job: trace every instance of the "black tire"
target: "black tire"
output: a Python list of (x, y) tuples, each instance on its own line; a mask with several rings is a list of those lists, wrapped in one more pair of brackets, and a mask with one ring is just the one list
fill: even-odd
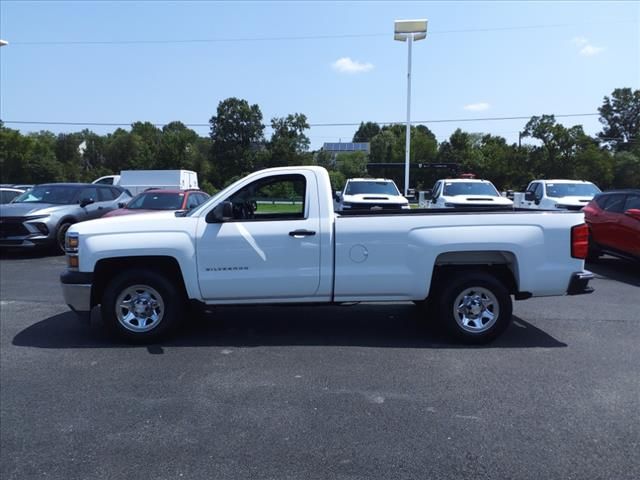
[(64, 221), (59, 224), (56, 230), (55, 243), (53, 246), (54, 251), (59, 254), (65, 254), (65, 237), (66, 233), (69, 228), (73, 223), (69, 221)]
[[(153, 342), (167, 335), (176, 328), (181, 317), (188, 314), (187, 303), (182, 291), (173, 284), (163, 273), (149, 269), (132, 269), (123, 272), (108, 282), (103, 294), (101, 308), (102, 321), (107, 329), (126, 341), (134, 343), (148, 343)], [(143, 312), (118, 306), (131, 302), (131, 307), (138, 307), (147, 310)]]
[[(446, 277), (446, 283), (442, 291), (438, 296), (438, 314), (444, 328), (458, 341), (469, 344), (481, 344), (491, 342), (501, 334), (509, 325), (512, 319), (512, 302), (509, 292), (503, 283), (494, 276), (488, 273), (473, 271), (461, 271)], [(463, 299), (467, 299), (466, 305), (462, 305)], [(460, 312), (461, 307), (466, 313)]]

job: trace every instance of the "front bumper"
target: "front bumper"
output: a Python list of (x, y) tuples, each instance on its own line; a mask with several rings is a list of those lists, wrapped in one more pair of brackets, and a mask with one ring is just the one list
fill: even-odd
[(91, 312), (91, 301), (92, 273), (77, 272), (71, 271), (67, 271), (61, 274), (60, 279), (63, 295), (65, 302), (70, 308), (73, 311), (80, 314), (85, 314)]
[(568, 286), (567, 295), (572, 295), (589, 294), (595, 290), (587, 284), (594, 278), (593, 272), (585, 271), (573, 273)]

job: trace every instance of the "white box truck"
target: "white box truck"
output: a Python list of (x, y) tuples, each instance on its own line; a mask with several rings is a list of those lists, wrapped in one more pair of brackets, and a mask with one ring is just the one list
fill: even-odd
[(185, 170), (122, 170), (119, 175), (112, 175), (101, 177), (91, 183), (98, 184), (106, 183), (120, 186), (128, 190), (133, 196), (150, 188), (173, 189), (187, 190), (188, 189), (199, 189), (197, 173), (193, 171)]

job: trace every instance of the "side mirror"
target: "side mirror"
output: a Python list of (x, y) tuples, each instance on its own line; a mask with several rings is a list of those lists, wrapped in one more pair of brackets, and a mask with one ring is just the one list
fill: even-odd
[(433, 198), (433, 193), (431, 189), (424, 191), (424, 200), (432, 200)]
[(535, 193), (532, 191), (528, 191), (526, 192), (525, 193), (525, 201), (534, 201), (535, 199)]
[(340, 191), (336, 191), (334, 194), (334, 198), (338, 203), (341, 200), (342, 194)]
[(127, 203), (125, 202), (119, 202), (118, 204), (118, 208), (125, 208), (127, 205)]
[(224, 201), (215, 206), (206, 216), (206, 223), (221, 223), (225, 221), (233, 219), (233, 206), (232, 202), (228, 201)]
[(629, 209), (624, 212), (625, 215), (640, 221), (640, 209)]
[(83, 198), (79, 203), (80, 207), (83, 208), (90, 204), (94, 203), (94, 200), (90, 198)]

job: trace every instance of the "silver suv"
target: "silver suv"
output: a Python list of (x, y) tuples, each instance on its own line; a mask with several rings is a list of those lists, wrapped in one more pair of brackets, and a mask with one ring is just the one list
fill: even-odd
[(66, 230), (74, 223), (97, 218), (114, 209), (128, 202), (131, 198), (130, 194), (124, 189), (114, 186), (73, 183), (53, 183), (37, 185), (14, 199), (12, 203), (0, 206), (0, 247), (25, 248), (52, 247), (64, 252), (64, 242)]

